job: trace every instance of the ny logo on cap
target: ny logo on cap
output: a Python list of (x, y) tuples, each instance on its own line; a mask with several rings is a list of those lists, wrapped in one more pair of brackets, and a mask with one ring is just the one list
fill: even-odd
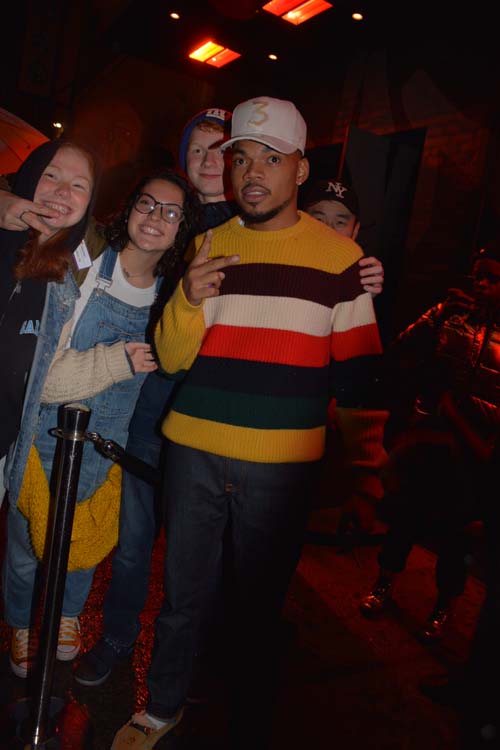
[(337, 198), (343, 200), (345, 192), (349, 189), (340, 182), (328, 182), (328, 186), (326, 192), (334, 192)]
[(217, 108), (213, 108), (206, 111), (205, 116), (207, 117), (211, 117), (225, 121), (223, 120), (229, 119), (230, 113), (223, 109)]

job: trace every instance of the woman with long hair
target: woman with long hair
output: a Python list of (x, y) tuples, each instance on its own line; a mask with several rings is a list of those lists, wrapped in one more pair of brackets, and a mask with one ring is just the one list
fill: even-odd
[[(24, 418), (9, 474), (9, 499), (8, 540), (4, 571), (5, 619), (13, 628), (10, 664), (15, 674), (24, 678), (32, 665), (36, 644), (36, 632), (31, 619), (36, 593), (35, 578), (39, 561), (44, 557), (50, 502), (50, 479), (58, 441), (49, 432), (57, 424), (57, 412), (62, 404), (76, 400), (88, 406), (91, 413), (88, 429), (125, 445), (130, 420), (145, 376), (157, 368), (150, 344), (145, 341), (146, 332), (163, 273), (175, 276), (196, 211), (196, 200), (186, 182), (172, 170), (166, 170), (141, 180), (128, 198), (125, 206), (106, 227), (100, 253), (90, 252), (84, 260), (90, 268), (62, 328), (38, 404), (36, 423)], [(92, 584), (94, 567), (110, 552), (117, 542), (121, 479), (121, 468), (96, 451), (91, 443), (84, 444), (56, 657), (61, 660), (72, 660), (80, 650), (79, 616), (84, 606)]]
[[(77, 268), (79, 250), (93, 209), (99, 168), (95, 155), (83, 146), (72, 142), (55, 140), (43, 144), (32, 152), (15, 175), (12, 193), (22, 206), (34, 201), (41, 212), (39, 219), (43, 231), (32, 230), (25, 221), (26, 210), (20, 212), (19, 221), (25, 226), (23, 231), (0, 230), (0, 358), (2, 362), (0, 410), (0, 477), (8, 450), (18, 433), (27, 380), (34, 357), (39, 361), (42, 353), (50, 363), (50, 350), (46, 349), (45, 330), (50, 301), (61, 293), (70, 268)], [(0, 504), (3, 497), (3, 482), (0, 482)]]

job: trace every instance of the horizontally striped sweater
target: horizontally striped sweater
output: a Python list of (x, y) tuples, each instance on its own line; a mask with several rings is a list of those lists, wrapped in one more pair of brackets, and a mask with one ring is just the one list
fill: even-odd
[[(259, 231), (244, 227), (237, 216), (213, 230), (210, 257), (239, 254), (241, 263), (225, 268), (219, 297), (205, 299), (200, 306), (192, 306), (185, 297), (181, 282), (166, 307), (156, 330), (155, 341), (162, 368), (182, 382), (163, 425), (163, 433), (175, 443), (229, 457), (258, 462), (307, 462), (319, 459), (323, 455), (328, 404), (330, 399), (329, 376), (331, 358), (339, 364), (348, 363), (350, 373), (363, 367), (363, 357), (380, 353), (381, 347), (371, 296), (362, 290), (357, 263), (362, 254), (359, 246), (301, 211), (297, 224), (279, 231)], [(357, 411), (339, 402), (340, 425), (349, 432), (347, 443), (356, 444), (356, 433), (375, 431), (379, 442), (381, 425), (378, 413)], [(355, 459), (362, 465), (380, 461), (368, 446)], [(204, 236), (195, 238), (198, 251)]]

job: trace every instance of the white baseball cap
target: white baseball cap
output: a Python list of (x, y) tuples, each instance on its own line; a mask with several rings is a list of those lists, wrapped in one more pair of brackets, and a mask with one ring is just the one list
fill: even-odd
[(290, 154), (297, 150), (304, 154), (307, 134), (307, 127), (303, 117), (291, 101), (262, 96), (248, 100), (236, 106), (233, 112), (231, 124), (231, 138), (224, 143), (220, 148), (225, 149), (239, 140), (251, 140), (256, 141), (284, 154)]

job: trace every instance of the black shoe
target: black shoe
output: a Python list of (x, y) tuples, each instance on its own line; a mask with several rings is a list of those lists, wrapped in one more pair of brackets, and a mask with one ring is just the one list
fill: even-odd
[(429, 642), (434, 642), (440, 640), (444, 635), (452, 615), (451, 607), (440, 607), (438, 606), (433, 609), (419, 633), (419, 637), (423, 640)]
[(132, 647), (119, 646), (116, 642), (102, 638), (90, 651), (82, 655), (78, 662), (74, 671), (74, 679), (80, 684), (86, 686), (98, 686), (104, 683), (111, 674), (112, 670), (116, 663), (128, 657), (134, 648)]
[(368, 618), (376, 616), (385, 609), (392, 598), (392, 580), (384, 577), (380, 577), (373, 588), (368, 595), (363, 598), (360, 603), (360, 610), (363, 615)]

